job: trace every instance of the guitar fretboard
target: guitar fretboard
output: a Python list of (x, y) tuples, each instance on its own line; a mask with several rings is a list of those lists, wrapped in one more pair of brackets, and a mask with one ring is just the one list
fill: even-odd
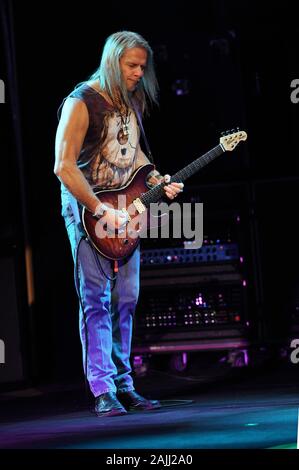
[[(171, 182), (183, 182), (220, 155), (225, 151), (220, 143), (211, 150), (206, 153), (195, 160), (181, 170), (174, 174), (171, 178)], [(142, 195), (140, 199), (146, 208), (152, 203), (157, 202), (165, 195), (164, 187), (166, 183), (163, 182)]]

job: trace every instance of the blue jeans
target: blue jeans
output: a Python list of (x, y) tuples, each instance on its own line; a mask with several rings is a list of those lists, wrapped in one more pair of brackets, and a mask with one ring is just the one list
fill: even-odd
[(134, 390), (130, 361), (133, 319), (139, 292), (139, 277), (140, 255), (139, 248), (128, 258), (119, 262), (119, 269), (115, 282), (108, 279), (114, 277), (113, 268), (113, 263), (99, 254), (85, 238), (79, 243), (81, 234), (75, 222), (70, 206), (67, 206), (63, 213), (74, 260), (78, 263), (75, 267), (76, 288), (80, 301), (79, 327), (82, 346), (84, 370), (88, 380), (91, 391), (95, 397), (106, 392), (122, 392)]

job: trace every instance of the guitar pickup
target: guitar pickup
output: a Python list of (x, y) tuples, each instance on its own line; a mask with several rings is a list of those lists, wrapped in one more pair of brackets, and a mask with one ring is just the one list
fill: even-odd
[(139, 214), (141, 214), (146, 211), (146, 207), (144, 205), (141, 201), (140, 198), (136, 198), (133, 202), (134, 205)]

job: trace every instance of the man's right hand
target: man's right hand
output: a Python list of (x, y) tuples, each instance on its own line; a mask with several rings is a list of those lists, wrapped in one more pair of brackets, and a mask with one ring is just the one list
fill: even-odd
[(116, 229), (119, 232), (124, 229), (129, 220), (129, 215), (126, 211), (120, 210), (116, 210), (111, 206), (104, 203), (99, 203), (95, 211), (95, 216), (99, 218), (99, 221), (102, 226), (106, 226), (107, 232), (115, 232)]
[(101, 220), (102, 223), (107, 224), (107, 229), (111, 231), (124, 229), (128, 221), (128, 217), (127, 213), (119, 210), (116, 210), (112, 208), (108, 208), (106, 212), (103, 216)]

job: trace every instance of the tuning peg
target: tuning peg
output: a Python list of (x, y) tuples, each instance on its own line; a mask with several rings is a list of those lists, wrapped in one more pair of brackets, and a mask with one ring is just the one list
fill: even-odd
[(237, 131), (235, 129), (230, 129), (232, 130), (229, 132), (234, 133)]
[(226, 132), (224, 131), (222, 131), (221, 134), (222, 137), (226, 135)]

